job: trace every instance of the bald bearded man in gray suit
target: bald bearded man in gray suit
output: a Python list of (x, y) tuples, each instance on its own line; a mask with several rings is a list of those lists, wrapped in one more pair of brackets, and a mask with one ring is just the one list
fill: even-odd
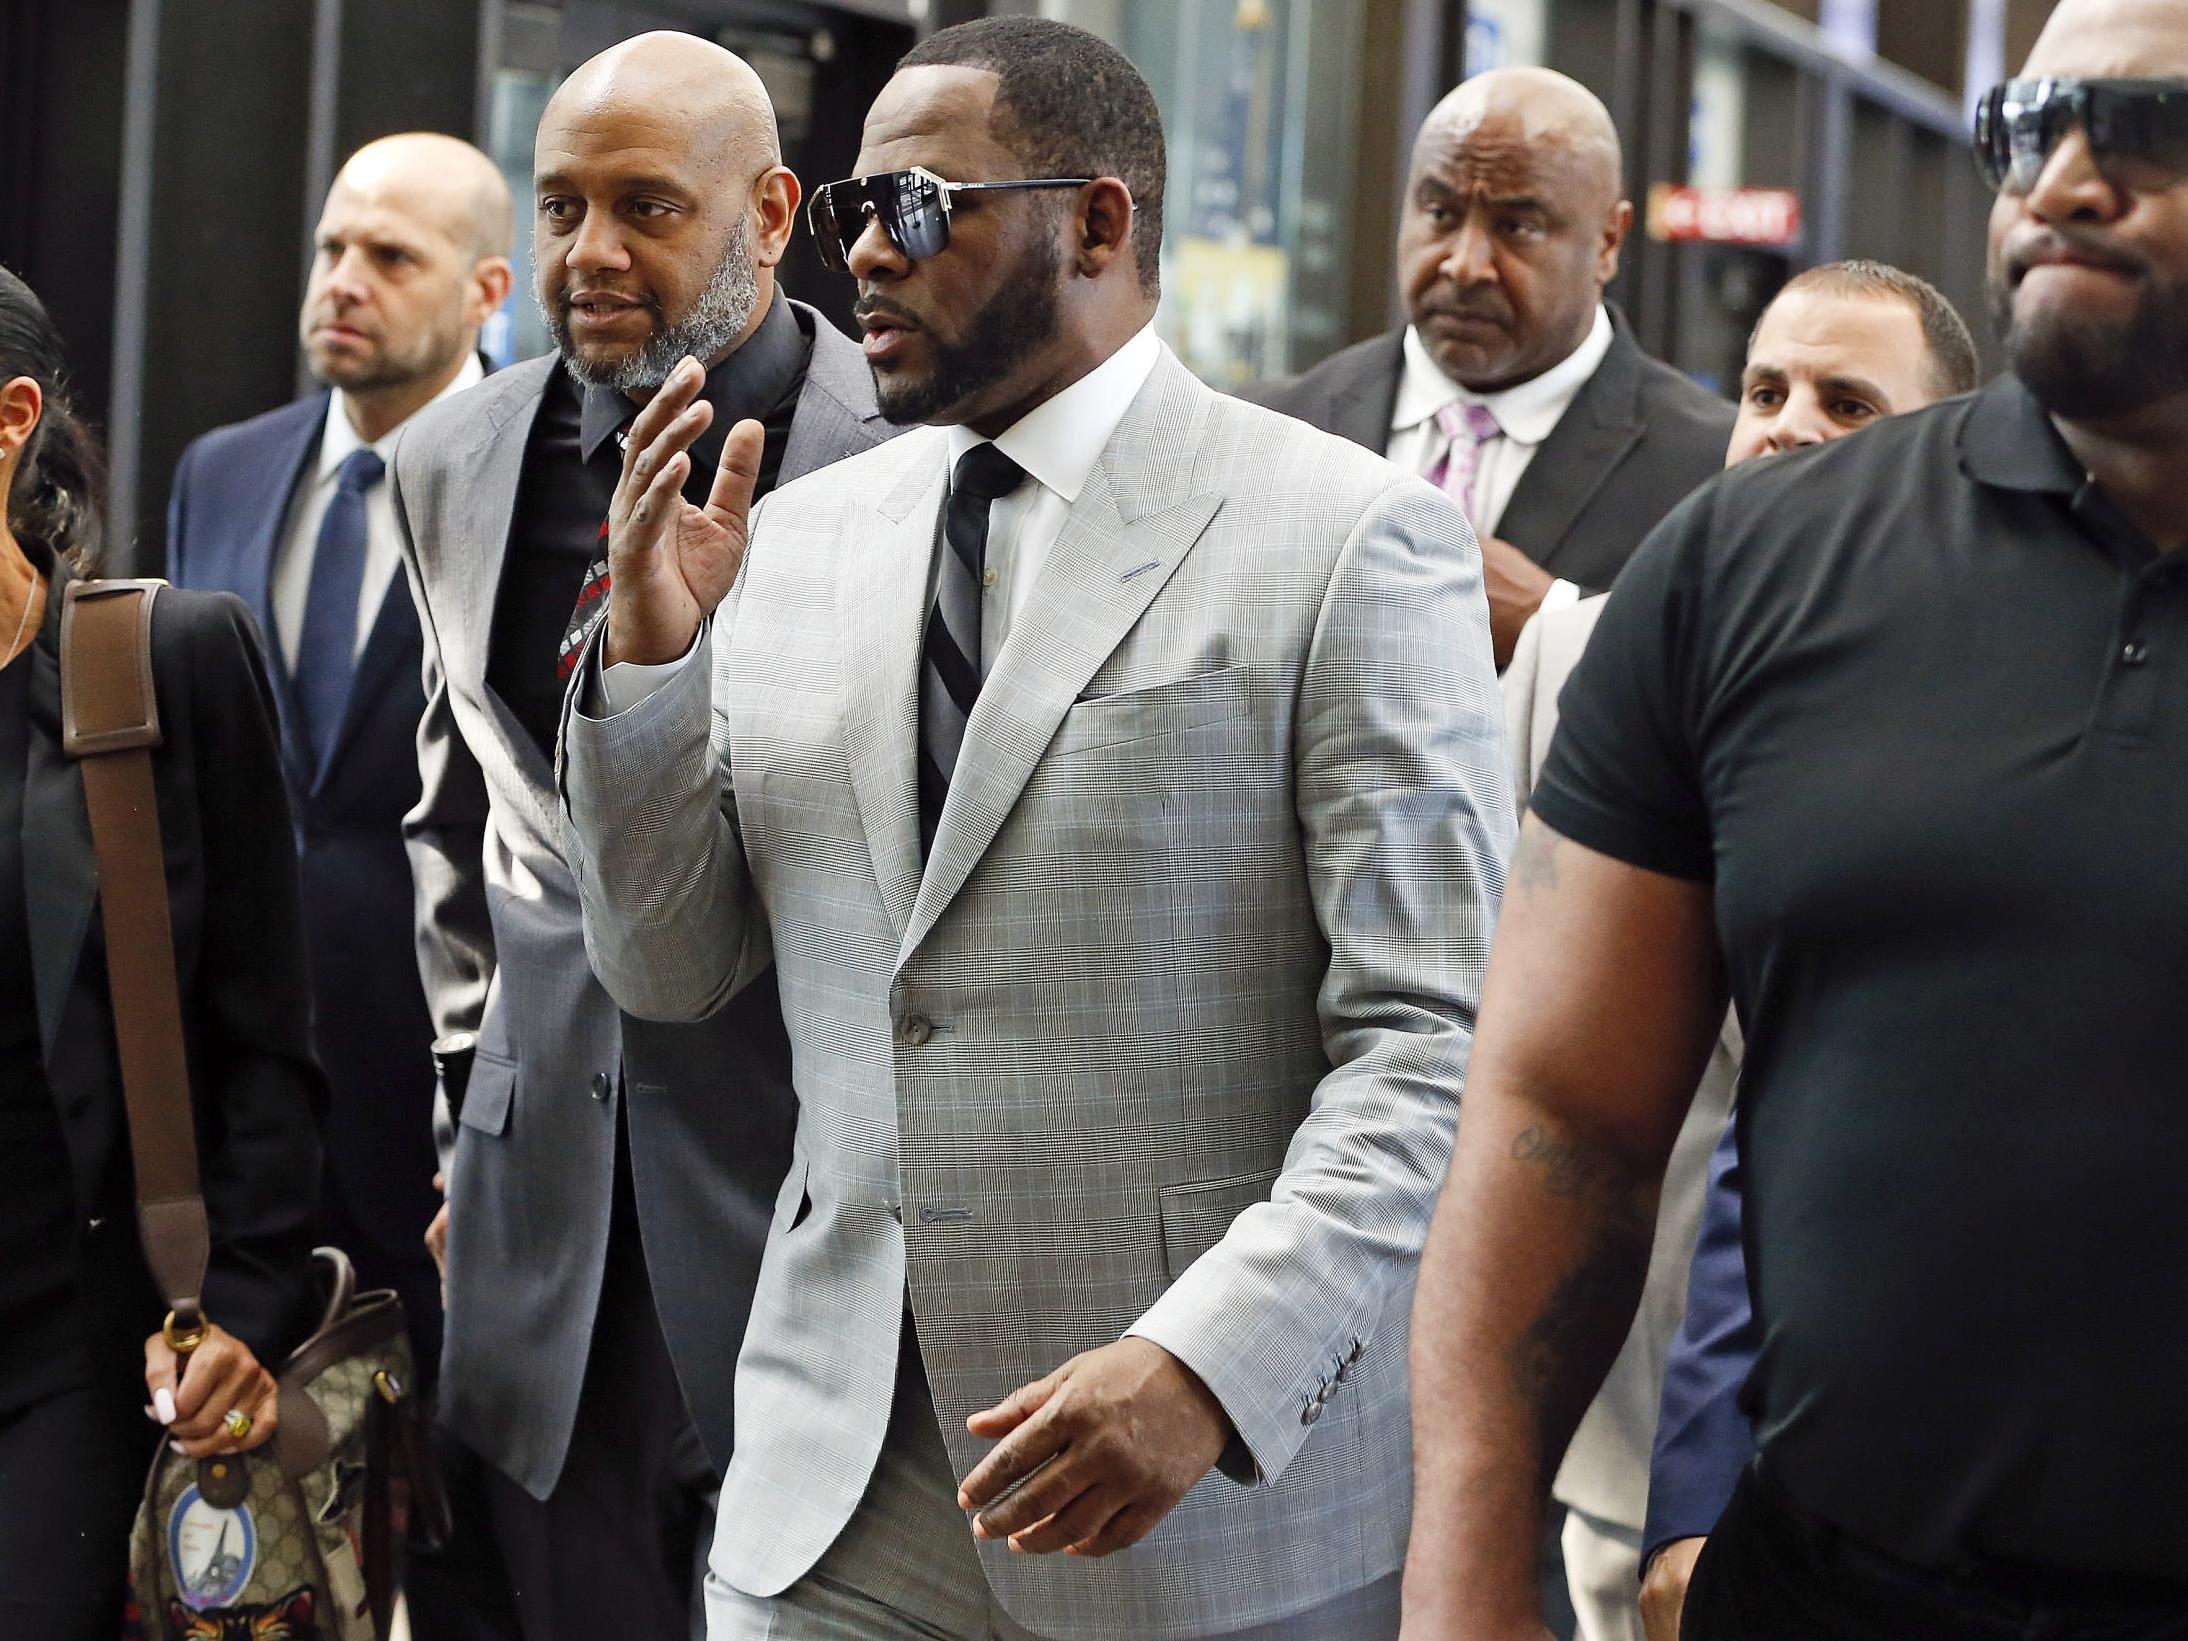
[(565, 661), (601, 606), (592, 569), (620, 461), (618, 434), (684, 352), (707, 361), (707, 402), (765, 423), (768, 477), (788, 480), (887, 437), (859, 351), (823, 319), (776, 288), (773, 273), (795, 219), (799, 184), (779, 163), (772, 111), (756, 78), (736, 57), (694, 36), (667, 32), (631, 40), (582, 67), (549, 104), (537, 136), (534, 240), (540, 298), (559, 352), (512, 368), (408, 429), (394, 461), (395, 497), (425, 648), (424, 795), (408, 826), (428, 992), (437, 1029), (479, 1036), (449, 1173), (443, 1420), (490, 1463), (489, 1498), (529, 1641), (610, 1634), (681, 1636), (698, 1624), (697, 1559), (713, 1527), (712, 1494), (737, 1437), (728, 1372), (742, 1340), (771, 1205), (790, 1156), (788, 1052), (769, 974), (735, 1007), (697, 1025), (665, 1025), (623, 1015), (589, 972), (550, 764)]

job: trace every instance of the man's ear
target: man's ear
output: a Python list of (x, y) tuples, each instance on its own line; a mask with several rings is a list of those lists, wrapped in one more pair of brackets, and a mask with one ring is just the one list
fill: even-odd
[(1635, 213), (1631, 201), (1620, 200), (1605, 223), (1603, 239), (1599, 255), (1598, 278), (1601, 285), (1607, 288), (1617, 277), (1622, 247), (1630, 231)]
[(798, 179), (788, 168), (776, 164), (755, 178), (751, 198), (753, 229), (752, 255), (759, 267), (772, 268), (781, 263), (796, 224), (798, 207), (802, 194)]
[(1076, 218), (1078, 234), (1075, 267), (1081, 277), (1096, 278), (1120, 255), (1129, 259), (1134, 203), (1127, 185), (1115, 177), (1103, 177), (1083, 189)]
[(472, 276), (472, 301), (469, 322), (474, 328), (483, 324), (502, 304), (509, 294), (513, 281), (513, 270), (508, 259), (496, 256), (482, 259), (475, 265)]

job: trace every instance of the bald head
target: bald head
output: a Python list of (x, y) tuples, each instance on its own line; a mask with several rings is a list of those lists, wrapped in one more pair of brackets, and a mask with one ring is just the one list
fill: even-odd
[(456, 248), (475, 259), (508, 254), (513, 234), (513, 205), (507, 184), (490, 157), (468, 142), (442, 133), (412, 132), (377, 139), (356, 151), (337, 174), (329, 195), (389, 205), (442, 232)]
[(1608, 203), (1616, 198), (1621, 186), (1622, 151), (1614, 123), (1604, 103), (1577, 81), (1547, 68), (1521, 67), (1485, 72), (1459, 84), (1432, 109), (1416, 140), (1413, 163), (1416, 169), (1473, 142), (1513, 142), (1554, 151), (1569, 158), (1577, 180), (1594, 186)]
[(301, 339), (315, 375), (344, 393), (357, 431), (373, 439), (417, 409), (451, 380), (476, 345), (480, 327), (508, 293), (513, 216), (509, 190), (490, 158), (469, 143), (440, 133), (416, 132), (381, 138), (356, 151), (335, 176), (315, 231), (315, 252), (300, 323)]
[(758, 75), (737, 55), (710, 41), (681, 31), (656, 31), (630, 38), (586, 61), (557, 89), (543, 113), (539, 131), (540, 146), (578, 130), (612, 127), (651, 137), (675, 134), (695, 162), (748, 175), (780, 164), (779, 136), (772, 104)]
[(2027, 76), (2070, 75), (2085, 77), (2188, 77), (2188, 9), (2175, 0), (2060, 0), (2038, 38), (2024, 72)]
[(695, 35), (663, 30), (636, 36), (587, 61), (556, 91), (543, 114), (535, 141), (535, 268), (538, 302), (566, 366), (584, 382), (636, 394), (649, 392), (687, 353), (710, 366), (734, 351), (773, 304), (773, 275), (796, 219), (799, 183), (781, 164), (774, 111), (759, 76), (737, 56)]
[(1592, 329), (1633, 213), (1621, 196), (1622, 158), (1615, 127), (1602, 103), (1579, 83), (1547, 69), (1523, 68), (1485, 73), (1461, 84), (1435, 106), (1416, 140), (1398, 243), (1401, 281), (1417, 337), (1448, 378), (1478, 392), (1494, 392), (1533, 378), (1568, 358)]

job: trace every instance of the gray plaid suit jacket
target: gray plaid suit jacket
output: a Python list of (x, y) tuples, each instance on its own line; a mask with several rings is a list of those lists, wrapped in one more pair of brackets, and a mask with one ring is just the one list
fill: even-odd
[(773, 957), (792, 1048), (799, 1126), (736, 1379), (738, 1447), (722, 1497), (714, 1570), (750, 1594), (777, 1594), (806, 1572), (854, 1513), (883, 1439), (906, 1293), (943, 1434), (960, 1475), (985, 1451), (962, 1421), (1074, 1354), (1138, 1332), (1183, 1358), (1222, 1401), (1242, 1441), (1145, 1542), (1104, 1561), (980, 1552), (993, 1590), (1018, 1623), (1060, 1638), (1200, 1637), (1316, 1607), (1401, 1565), (1411, 1497), (1406, 1342), (1416, 1258), (1447, 1162), (1513, 819), (1477, 550), (1460, 515), (1430, 487), (1331, 435), (1206, 390), (1165, 352), (1096, 465), (981, 692), (923, 873), (913, 772), (920, 635), (948, 465), (944, 432), (922, 429), (777, 492), (761, 507), (741, 582), (710, 627), (711, 655), (620, 716), (565, 718), (562, 777), (595, 972), (629, 1010), (668, 1018), (706, 1015)]

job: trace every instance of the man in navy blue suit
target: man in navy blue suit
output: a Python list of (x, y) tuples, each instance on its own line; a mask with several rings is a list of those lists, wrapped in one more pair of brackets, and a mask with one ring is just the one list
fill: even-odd
[(430, 1377), (438, 1360), (441, 1316), (438, 1276), (424, 1239), (436, 1209), (432, 1066), (422, 1047), (433, 1037), (416, 955), (412, 881), (400, 823), (421, 792), (416, 739), (423, 708), (420, 627), (402, 572), (384, 466), (401, 427), (419, 410), (480, 380), (479, 330), (510, 290), (511, 199), (488, 156), (454, 137), (414, 132), (362, 147), (337, 175), (318, 225), (299, 333), (313, 372), (326, 388), (285, 407), (200, 437), (182, 456), (169, 511), (169, 577), (180, 586), (228, 589), (250, 603), (270, 645), (287, 777), (303, 866), (317, 1049), (331, 1083), (324, 1210), (326, 1236), (350, 1254), (366, 1284), (396, 1287), (410, 1317), (421, 1373)]

